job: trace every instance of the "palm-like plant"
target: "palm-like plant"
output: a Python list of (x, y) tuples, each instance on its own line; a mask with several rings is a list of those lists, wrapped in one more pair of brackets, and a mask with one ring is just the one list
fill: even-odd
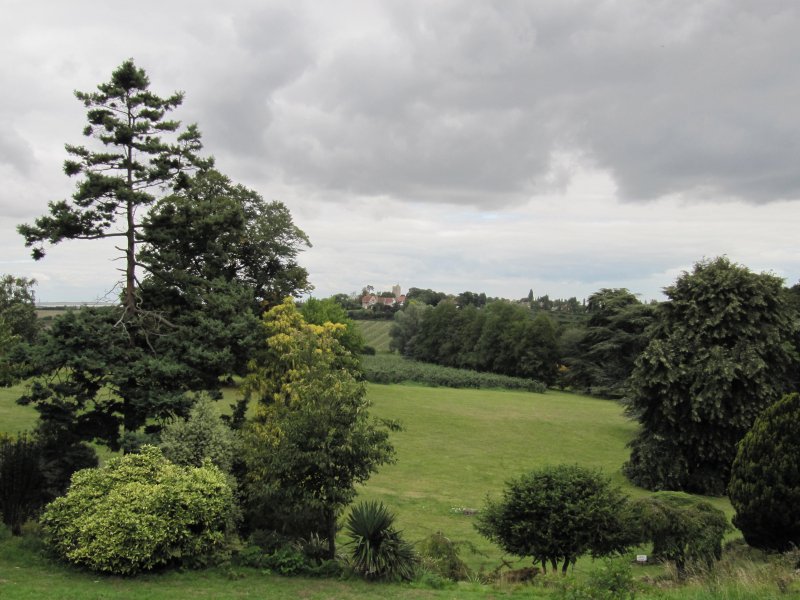
[(346, 531), (350, 538), (348, 545), (352, 550), (351, 559), (353, 569), (367, 579), (400, 579), (409, 580), (413, 578), (416, 557), (412, 545), (402, 538), (401, 532), (395, 530), (393, 526), (395, 517), (383, 504), (376, 501), (360, 503), (352, 509), (345, 526)]

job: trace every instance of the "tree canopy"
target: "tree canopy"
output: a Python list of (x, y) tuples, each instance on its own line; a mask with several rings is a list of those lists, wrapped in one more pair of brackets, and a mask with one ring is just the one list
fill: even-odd
[(0, 277), (0, 386), (9, 385), (24, 376), (28, 360), (27, 345), (35, 340), (40, 329), (36, 313), (34, 286), (35, 280), (6, 274)]
[(188, 392), (206, 389), (215, 395), (229, 376), (245, 373), (247, 361), (258, 340), (258, 319), (263, 310), (288, 295), (297, 295), (310, 289), (306, 270), (297, 264), (297, 254), (309, 245), (306, 235), (294, 224), (287, 208), (279, 202), (265, 202), (258, 193), (236, 184), (212, 168), (212, 160), (197, 156), (201, 147), (198, 129), (165, 118), (182, 102), (182, 93), (162, 98), (150, 92), (148, 76), (130, 60), (124, 62), (96, 92), (76, 94), (86, 106), (89, 124), (83, 134), (96, 139), (100, 149), (67, 145), (66, 174), (80, 178), (71, 202), (50, 203), (50, 214), (19, 228), (37, 258), (44, 256), (43, 244), (71, 239), (124, 238), (125, 276), (120, 307), (84, 309), (58, 317), (30, 353), (31, 370), (38, 375), (20, 402), (34, 404), (54, 439), (97, 441), (114, 449), (136, 449), (167, 421), (186, 414), (194, 399)]
[(603, 397), (620, 398), (626, 396), (628, 379), (634, 367), (634, 362), (647, 343), (646, 330), (653, 320), (655, 306), (643, 304), (627, 289), (613, 289), (603, 288), (590, 296), (587, 303), (588, 321), (585, 327), (578, 330), (577, 338), (567, 345), (563, 359), (567, 367), (565, 381), (572, 388)]
[(672, 489), (709, 494), (722, 494), (726, 489), (737, 444), (763, 409), (776, 401), (785, 393), (798, 358), (793, 346), (797, 325), (786, 305), (781, 279), (771, 274), (756, 274), (724, 257), (697, 263), (691, 273), (685, 273), (665, 291), (669, 300), (658, 307), (657, 320), (648, 343), (637, 362), (631, 380), (630, 414), (641, 423), (641, 431), (631, 444), (632, 452), (624, 471), (634, 483), (649, 489)]

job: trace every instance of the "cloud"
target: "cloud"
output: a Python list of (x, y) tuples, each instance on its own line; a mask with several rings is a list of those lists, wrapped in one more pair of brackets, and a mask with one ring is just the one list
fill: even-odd
[(34, 155), (31, 147), (14, 128), (7, 124), (0, 124), (0, 169), (6, 167), (10, 167), (17, 171), (20, 175), (25, 176), (30, 175), (34, 161)]

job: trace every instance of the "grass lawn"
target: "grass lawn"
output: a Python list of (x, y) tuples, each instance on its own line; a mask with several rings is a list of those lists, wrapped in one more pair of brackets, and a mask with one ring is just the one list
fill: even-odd
[(468, 390), (401, 385), (369, 385), (369, 394), (376, 415), (401, 421), (405, 431), (392, 434), (397, 451), (397, 463), (382, 468), (361, 490), (361, 497), (381, 499), (397, 512), (399, 524), (411, 540), (417, 540), (439, 530), (454, 539), (469, 541), (488, 556), (466, 556), (473, 567), (490, 570), (500, 563), (500, 552), (473, 530), (474, 517), (464, 513), (463, 509), (481, 509), (487, 494), (498, 496), (506, 480), (543, 465), (563, 463), (578, 464), (599, 469), (631, 491), (619, 470), (629, 454), (625, 446), (634, 433), (636, 425), (626, 419), (619, 404), (566, 393), (550, 392), (539, 394), (506, 391)]
[[(462, 552), (472, 569), (490, 571), (501, 563), (502, 553), (474, 530), (474, 517), (463, 509), (481, 509), (488, 493), (498, 497), (506, 480), (543, 464), (574, 463), (600, 469), (633, 497), (647, 493), (628, 484), (619, 470), (629, 454), (626, 445), (635, 432), (636, 424), (626, 419), (619, 403), (554, 391), (543, 394), (510, 391), (434, 388), (412, 385), (368, 385), (368, 393), (375, 416), (400, 420), (405, 430), (391, 434), (397, 451), (397, 463), (385, 466), (359, 490), (359, 499), (380, 499), (398, 514), (398, 524), (410, 541), (418, 541), (436, 530), (474, 545), (479, 553)], [(546, 589), (520, 587), (495, 588), (463, 583), (443, 590), (404, 586), (371, 585), (360, 582), (277, 577), (246, 569), (157, 574), (131, 579), (103, 577), (56, 566), (21, 548), (17, 540), (0, 541), (0, 598), (182, 598), (187, 596), (237, 598), (526, 598), (547, 597)], [(32, 427), (36, 419), (34, 410), (14, 403), (22, 388), (0, 389), (0, 430), (12, 432)], [(697, 596), (671, 590), (658, 598), (708, 598), (699, 589)], [(580, 559), (575, 572), (584, 574), (593, 567), (591, 559)], [(230, 388), (219, 406), (224, 411), (237, 394)], [(714, 498), (712, 503), (732, 514), (727, 498)], [(638, 573), (658, 574), (660, 568), (650, 567)]]
[(496, 589), (473, 584), (453, 584), (444, 590), (435, 590), (408, 585), (372, 584), (357, 580), (342, 581), (329, 579), (289, 578), (262, 573), (253, 569), (237, 569), (216, 568), (199, 571), (171, 572), (142, 575), (134, 578), (114, 577), (79, 571), (50, 562), (22, 546), (19, 540), (0, 540), (0, 597), (4, 600), (40, 600), (45, 599), (74, 600), (160, 600), (206, 599), (329, 600), (385, 600), (390, 597), (405, 600), (449, 599), (514, 600), (535, 598), (530, 587), (512, 586), (505, 589)]

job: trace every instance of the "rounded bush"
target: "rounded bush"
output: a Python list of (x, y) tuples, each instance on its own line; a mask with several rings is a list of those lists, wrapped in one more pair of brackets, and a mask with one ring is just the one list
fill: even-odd
[(793, 546), (800, 546), (800, 438), (797, 433), (800, 420), (800, 396), (796, 393), (788, 395), (764, 411), (756, 420), (752, 428), (739, 444), (736, 458), (733, 464), (729, 492), (731, 502), (736, 512), (733, 522), (741, 530), (746, 541), (752, 546), (768, 550), (787, 551)]
[(480, 533), (499, 545), (504, 551), (522, 557), (529, 556), (546, 571), (548, 561), (555, 572), (560, 561), (564, 572), (582, 555), (589, 553), (596, 557), (622, 552), (635, 541), (635, 536), (627, 520), (628, 508), (627, 498), (604, 477), (599, 472), (575, 465), (547, 466), (508, 482), (501, 501), (489, 501), (478, 517), (476, 527)]
[(234, 505), (233, 496), (225, 474), (209, 462), (198, 468), (177, 466), (165, 459), (159, 449), (151, 446), (144, 446), (140, 454), (131, 454), (110, 460), (103, 468), (79, 470), (73, 477), (71, 486), (66, 495), (57, 499), (47, 506), (41, 520), (47, 545), (66, 561), (97, 571), (127, 575), (165, 565), (199, 565), (224, 544)]

